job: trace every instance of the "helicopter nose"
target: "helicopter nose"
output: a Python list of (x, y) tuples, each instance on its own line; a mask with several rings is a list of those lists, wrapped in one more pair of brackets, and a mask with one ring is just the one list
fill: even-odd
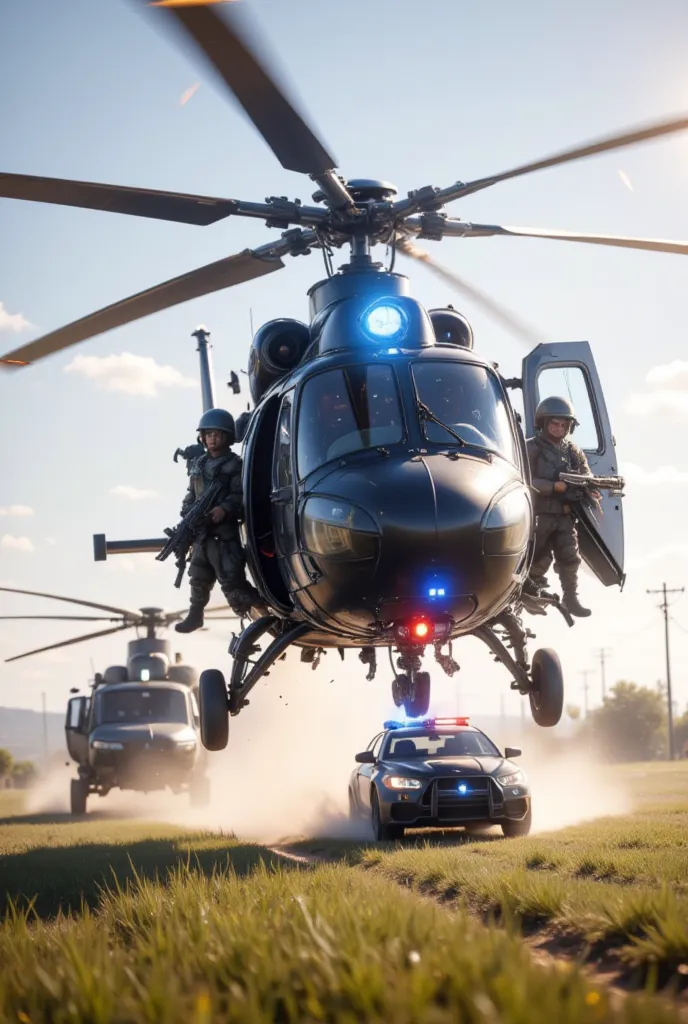
[(305, 544), (323, 573), (327, 586), (312, 589), (318, 603), (324, 599), (331, 613), (359, 627), (374, 620), (395, 623), (417, 616), (449, 617), (460, 623), (503, 607), (515, 586), (514, 575), (524, 560), (532, 522), (530, 500), (515, 468), (502, 461), (455, 453), (388, 456), (373, 468), (368, 460), (335, 469), (317, 485), (322, 496), (310, 494), (302, 510), (302, 532)]

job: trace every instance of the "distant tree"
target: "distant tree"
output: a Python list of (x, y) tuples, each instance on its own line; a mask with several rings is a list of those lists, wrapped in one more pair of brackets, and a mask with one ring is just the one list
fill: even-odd
[(35, 782), (38, 776), (38, 770), (32, 761), (23, 761), (21, 762), (15, 762), (12, 768), (12, 782), (14, 787), (23, 789), (28, 788)]
[(688, 757), (688, 708), (682, 716), (674, 720), (674, 745), (677, 756), (682, 757)]
[(590, 713), (586, 724), (602, 753), (616, 761), (638, 761), (651, 760), (663, 755), (666, 749), (666, 712), (665, 703), (660, 693), (627, 681), (620, 681), (613, 686), (609, 696), (605, 698), (603, 705)]
[(13, 758), (9, 751), (3, 748), (0, 748), (0, 782), (11, 775), (13, 763)]

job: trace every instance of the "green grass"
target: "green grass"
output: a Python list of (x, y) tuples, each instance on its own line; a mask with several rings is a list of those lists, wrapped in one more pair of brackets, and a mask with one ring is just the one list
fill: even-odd
[(688, 972), (688, 764), (626, 767), (627, 775), (638, 780), (636, 812), (626, 817), (602, 819), (557, 831), (509, 841), (488, 834), (482, 841), (458, 838), (452, 846), (435, 844), (429, 837), (360, 851), (361, 863), (387, 878), (448, 903), (466, 906), (484, 915), (516, 920), (527, 926), (549, 926), (561, 934), (598, 947), (611, 948), (629, 965), (647, 971), (656, 968), (664, 979), (678, 972), (678, 981)]
[(258, 868), (246, 877), (219, 868), (211, 876), (179, 866), (165, 884), (144, 879), (104, 895), (95, 913), (87, 910), (80, 917), (35, 923), (30, 915), (10, 914), (0, 932), (0, 1019), (23, 1022), (111, 1021), (230, 1022), (380, 1022), (441, 1024), (452, 1021), (540, 1024), (586, 1022), (661, 1024), (680, 1020), (678, 1012), (652, 997), (632, 996), (619, 1005), (573, 968), (560, 969), (535, 965), (521, 940), (502, 929), (486, 928), (468, 914), (448, 914), (430, 901), (421, 902), (388, 880), (350, 867), (330, 865), (311, 870)]

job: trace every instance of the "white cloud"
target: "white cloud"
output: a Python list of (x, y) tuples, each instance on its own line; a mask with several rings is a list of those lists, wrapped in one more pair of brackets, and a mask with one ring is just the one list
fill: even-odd
[(112, 495), (132, 500), (139, 500), (158, 497), (157, 492), (150, 489), (138, 489), (132, 486), (126, 485), (118, 485), (109, 490)]
[(4, 534), (0, 541), (0, 547), (4, 549), (28, 552), (32, 552), (36, 549), (29, 538), (23, 536), (17, 537), (8, 534)]
[(2, 302), (0, 302), (0, 331), (10, 331), (17, 333), (29, 329), (34, 326), (21, 314), (10, 314), (6, 311)]
[(34, 511), (31, 507), (23, 505), (9, 505), (11, 506), (0, 507), (0, 516), (29, 517), (34, 515)]
[(172, 366), (164, 366), (157, 364), (153, 358), (134, 355), (129, 353), (102, 357), (77, 355), (65, 369), (65, 372), (76, 372), (96, 382), (96, 386), (108, 391), (119, 391), (132, 395), (157, 396), (159, 388), (184, 388), (197, 387), (197, 381), (184, 376)]
[(688, 471), (679, 470), (675, 467), (670, 465), (660, 466), (653, 469), (646, 469), (635, 463), (627, 462), (620, 465), (620, 473), (627, 483), (652, 485), (659, 484), (688, 484)]
[(688, 362), (681, 360), (675, 360), (669, 363), (657, 365), (649, 370), (646, 376), (646, 382), (653, 387), (652, 391), (644, 393), (632, 393), (626, 404), (626, 411), (632, 415), (647, 416), (664, 410), (682, 415), (688, 415)]

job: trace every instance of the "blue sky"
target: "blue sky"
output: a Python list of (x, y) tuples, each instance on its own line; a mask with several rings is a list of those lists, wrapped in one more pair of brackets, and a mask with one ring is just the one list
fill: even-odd
[[(470, 5), (439, 0), (352, 0), (346, 6), (305, 0), (255, 0), (251, 7), (287, 80), (346, 175), (387, 178), (401, 190), (482, 176), (645, 121), (676, 115), (688, 109), (688, 7), (677, 0), (563, 4), (502, 0)], [(90, 535), (151, 536), (175, 520), (185, 484), (184, 469), (172, 463), (173, 450), (192, 440), (201, 403), (192, 330), (202, 322), (212, 331), (218, 399), (238, 413), (247, 397), (230, 400), (224, 385), (230, 370), (246, 366), (250, 308), (256, 324), (278, 315), (307, 317), (306, 290), (323, 272), (318, 255), (310, 255), (269, 278), (187, 304), (95, 339), (0, 381), (0, 425), (4, 442), (0, 487), (0, 577), (6, 584), (127, 605), (183, 606), (188, 592), (173, 589), (174, 568), (145, 557), (94, 564)], [(683, 528), (688, 472), (684, 438), (688, 419), (688, 360), (685, 338), (685, 257), (506, 238), (427, 243), (432, 254), (555, 340), (585, 339), (593, 346), (628, 483), (626, 500), (628, 581), (623, 595), (584, 577), (581, 592), (596, 614), (570, 630), (560, 621), (537, 620), (538, 643), (561, 651), (571, 702), (581, 703), (581, 670), (595, 667), (593, 649), (612, 648), (608, 676), (652, 684), (664, 674), (662, 620), (645, 588), (688, 583), (688, 549)], [(0, 134), (3, 170), (260, 200), (271, 193), (310, 200), (313, 183), (281, 169), (264, 143), (205, 67), (156, 25), (155, 13), (123, 0), (22, 1), (0, 12)], [(235, 220), (201, 228), (0, 199), (0, 347), (3, 351), (148, 286), (272, 237), (260, 222)], [(449, 207), (450, 214), (484, 222), (688, 239), (688, 132), (678, 136), (503, 184)], [(0, 667), (0, 704), (39, 708), (41, 691), (54, 711), (62, 709), (69, 686), (83, 684), (91, 669), (122, 660), (124, 641), (116, 637)], [(507, 711), (520, 712), (505, 675), (476, 641), (468, 640), (454, 650), (463, 668), (457, 684), (435, 674), (438, 706), (487, 713), (505, 696)], [(399, 260), (412, 277), (415, 295), (429, 306), (453, 302), (469, 314), (480, 351), (497, 360), (506, 375), (516, 374), (525, 349), (503, 330), (426, 273)], [(356, 660), (307, 673), (317, 718), (323, 678), (368, 707), (370, 686)], [(0, 656), (70, 636), (69, 624), (0, 624)], [(688, 602), (687, 597), (672, 609), (675, 697), (682, 710), (688, 702)], [(184, 641), (183, 650), (196, 664), (223, 667), (227, 639), (216, 630)], [(60, 608), (37, 600), (1, 595), (0, 614), (47, 614)], [(375, 686), (386, 695), (389, 676), (382, 665)], [(590, 676), (592, 704), (600, 698), (596, 675)], [(183, 107), (179, 98), (198, 81), (201, 85)], [(298, 664), (283, 666), (296, 682)]]

